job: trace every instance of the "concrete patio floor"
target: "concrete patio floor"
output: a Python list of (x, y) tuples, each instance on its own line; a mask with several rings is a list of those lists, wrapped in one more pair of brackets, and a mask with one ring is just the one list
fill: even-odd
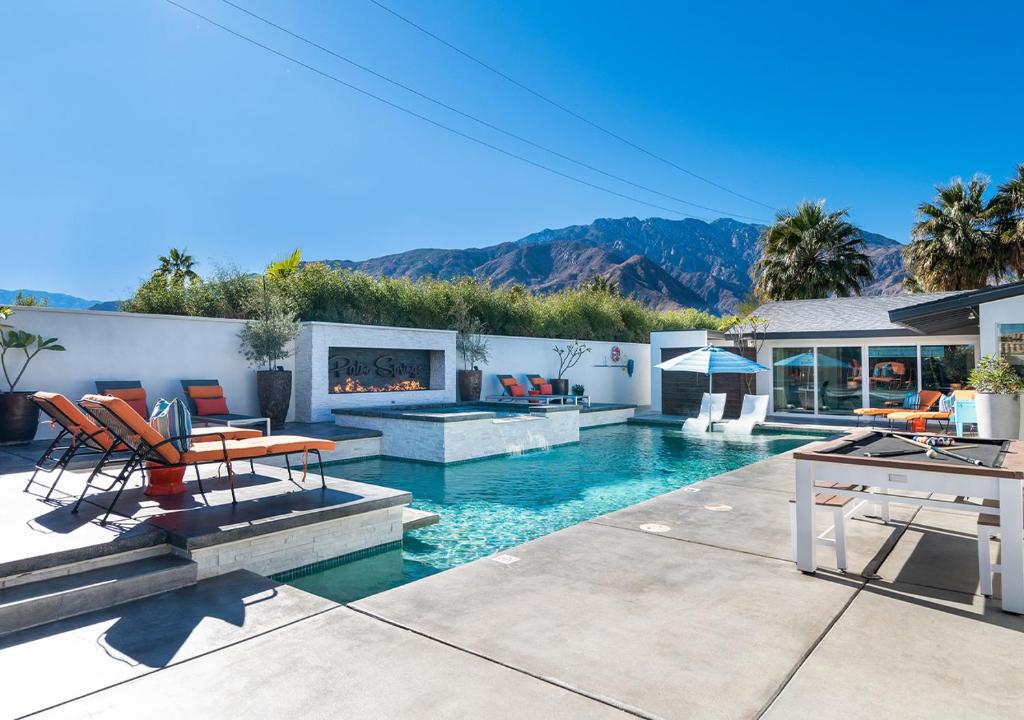
[[(821, 548), (822, 571), (806, 577), (787, 559), (792, 457), (787, 453), (507, 550), (511, 564), (486, 558), (344, 607), (248, 573), (235, 573), (187, 588), (0, 639), (0, 677), (6, 678), (1, 713), (12, 718), (43, 709), (42, 717), (118, 717), (137, 711), (149, 717), (586, 718), (1020, 718), (1024, 707), (1024, 617), (1002, 613), (997, 602), (979, 597), (971, 516), (901, 508), (889, 526), (870, 518), (850, 522), (851, 574), (837, 572), (830, 551)], [(642, 526), (668, 526), (658, 533)]]

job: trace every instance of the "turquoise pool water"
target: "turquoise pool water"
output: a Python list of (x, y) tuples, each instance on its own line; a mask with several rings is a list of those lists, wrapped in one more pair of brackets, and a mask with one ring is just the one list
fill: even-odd
[(460, 565), (572, 525), (799, 446), (814, 438), (806, 435), (756, 434), (744, 439), (728, 439), (719, 434), (694, 437), (669, 428), (631, 425), (617, 425), (582, 431), (580, 443), (544, 451), (444, 466), (389, 459), (371, 459), (331, 464), (330, 475), (406, 490), (413, 494), (412, 507), (439, 513), (441, 520), (438, 524), (406, 533), (402, 547), (364, 557), (287, 581), (291, 584), (339, 602), (349, 602)]

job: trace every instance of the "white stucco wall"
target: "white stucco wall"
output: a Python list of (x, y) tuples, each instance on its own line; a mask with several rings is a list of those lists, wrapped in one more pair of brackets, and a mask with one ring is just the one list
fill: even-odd
[[(18, 389), (57, 391), (73, 399), (95, 391), (94, 380), (140, 380), (152, 400), (181, 395), (181, 378), (216, 378), (222, 383), (232, 412), (258, 414), (255, 373), (239, 352), (238, 333), (244, 322), (235, 320), (28, 307), (16, 309), (8, 324), (30, 332), (59, 339), (68, 351), (41, 353), (31, 364)], [(362, 405), (453, 401), (456, 396), (455, 332), (326, 323), (304, 323), (292, 357), (278, 363), (295, 371), (289, 419), (331, 420), (330, 408), (345, 402)], [(444, 389), (406, 393), (327, 395), (327, 349), (332, 345), (445, 350)], [(567, 375), (571, 383), (583, 383), (594, 402), (616, 402), (646, 405), (650, 402), (650, 347), (642, 343), (587, 342), (594, 349)], [(554, 378), (559, 362), (552, 348), (566, 340), (489, 336), (491, 361), (485, 365), (485, 394), (500, 392), (494, 373), (523, 374), (533, 372)], [(630, 379), (622, 369), (602, 367), (614, 345), (620, 346), (624, 359), (635, 360), (635, 373)], [(43, 424), (37, 437), (52, 437), (52, 431)]]
[(993, 355), (998, 353), (998, 325), (1005, 324), (1024, 323), (1024, 296), (1003, 299), (979, 305), (980, 355)]
[[(33, 360), (17, 389), (57, 391), (73, 399), (96, 392), (95, 380), (140, 380), (147, 391), (150, 404), (160, 397), (174, 397), (183, 394), (179, 379), (216, 378), (222, 383), (231, 411), (244, 414), (258, 414), (255, 375), (239, 352), (238, 333), (244, 322), (233, 320), (44, 308), (19, 308), (6, 323), (26, 331), (58, 339), (68, 349), (64, 352), (43, 352)], [(47, 425), (42, 425), (38, 437), (53, 436)], [(293, 369), (290, 358), (279, 363), (287, 369)]]
[[(650, 404), (651, 348), (648, 344), (583, 340), (591, 349), (576, 366), (565, 373), (570, 385), (583, 384), (592, 402), (625, 403), (645, 406)], [(548, 378), (556, 378), (559, 362), (553, 348), (557, 345), (564, 347), (571, 340), (505, 336), (487, 336), (490, 353), (489, 362), (478, 364), (484, 374), (482, 395), (501, 394), (502, 390), (495, 374), (512, 374), (525, 383), (525, 374), (538, 374)], [(600, 367), (613, 364), (622, 365), (629, 359), (635, 360), (632, 378), (621, 367)], [(620, 347), (621, 357), (618, 363), (610, 362), (611, 350), (614, 346)]]

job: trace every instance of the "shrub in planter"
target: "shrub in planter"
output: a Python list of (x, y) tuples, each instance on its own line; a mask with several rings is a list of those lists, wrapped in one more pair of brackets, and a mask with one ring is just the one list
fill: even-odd
[(1020, 406), (1020, 394), (1024, 389), (1024, 382), (1003, 356), (985, 356), (969, 375), (968, 384), (976, 389), (976, 405), (978, 424), (978, 435), (987, 438), (1018, 438), (1020, 434), (1021, 411)]
[(559, 369), (556, 378), (551, 381), (553, 392), (558, 395), (568, 395), (568, 380), (563, 376), (580, 362), (585, 353), (590, 352), (591, 348), (578, 340), (574, 340), (565, 346), (557, 346), (553, 348), (559, 359)]
[(300, 327), (294, 316), (284, 308), (282, 302), (266, 293), (264, 310), (260, 317), (248, 321), (239, 333), (241, 344), (240, 351), (257, 371), (256, 376), (260, 413), (271, 420), (271, 427), (279, 427), (284, 424), (289, 409), (292, 384), (292, 372), (277, 368), (276, 362), (290, 356), (291, 352), (288, 347), (298, 334)]
[(457, 370), (457, 379), (458, 399), (464, 401), (476, 401), (480, 399), (482, 387), (482, 373), (476, 363), (489, 361), (489, 346), (483, 335), (485, 328), (484, 324), (471, 314), (468, 304), (461, 298), (457, 298), (450, 312), (452, 323), (451, 328), (457, 331), (456, 342), (456, 349), (462, 361), (463, 369)]
[(581, 396), (585, 395), (585, 386), (581, 384), (574, 384), (571, 389), (571, 393), (576, 396)]
[[(24, 375), (29, 365), (36, 356), (45, 351), (64, 351), (57, 338), (46, 338), (0, 324), (0, 364), (7, 390), (0, 392), (0, 444), (21, 444), (30, 442), (34, 439), (38, 424), (38, 407), (29, 399), (33, 391), (17, 391), (16, 387)], [(9, 317), (11, 310), (5, 307), (0, 309), (0, 320)]]

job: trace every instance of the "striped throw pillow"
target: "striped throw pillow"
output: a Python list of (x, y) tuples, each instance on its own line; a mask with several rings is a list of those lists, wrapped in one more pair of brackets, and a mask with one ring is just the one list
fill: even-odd
[(161, 398), (154, 405), (149, 421), (150, 425), (166, 439), (175, 438), (171, 443), (179, 452), (186, 452), (192, 447), (192, 440), (189, 436), (192, 432), (191, 414), (182, 401), (176, 398), (170, 401)]

